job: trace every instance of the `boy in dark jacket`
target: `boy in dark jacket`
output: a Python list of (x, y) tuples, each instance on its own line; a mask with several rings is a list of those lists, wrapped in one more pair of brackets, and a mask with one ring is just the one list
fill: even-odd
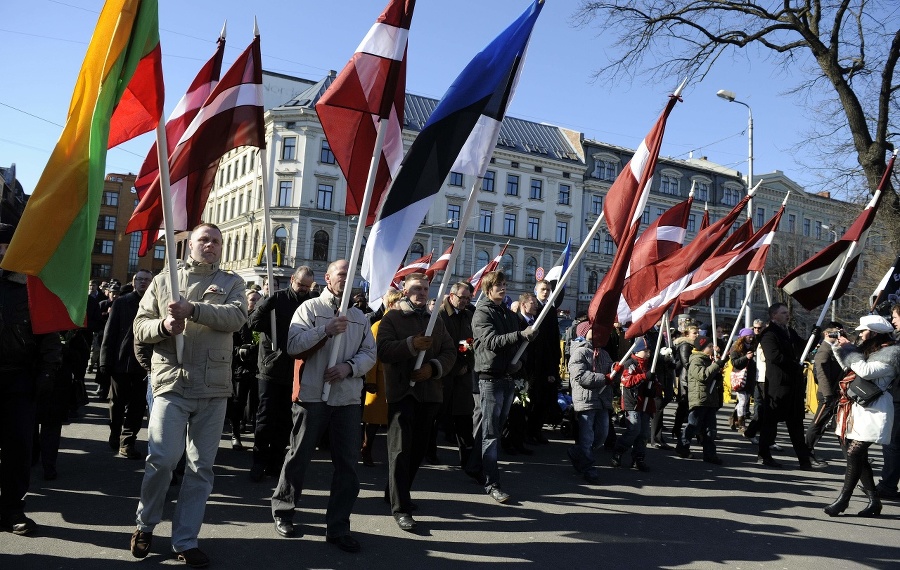
[(615, 467), (620, 467), (623, 455), (632, 448), (632, 466), (641, 471), (650, 471), (645, 461), (646, 446), (650, 438), (650, 422), (656, 407), (655, 400), (661, 393), (661, 386), (650, 372), (651, 360), (646, 341), (643, 337), (638, 337), (634, 343), (635, 350), (632, 355), (621, 368), (622, 408), (625, 413), (627, 428), (617, 439), (611, 463)]
[(707, 336), (698, 336), (693, 342), (694, 349), (689, 358), (688, 373), (688, 399), (689, 411), (687, 423), (676, 451), (681, 458), (692, 457), (689, 450), (690, 442), (697, 432), (703, 433), (703, 461), (719, 465), (723, 462), (717, 455), (715, 442), (716, 434), (716, 411), (723, 406), (723, 368), (726, 360), (713, 360), (714, 346)]

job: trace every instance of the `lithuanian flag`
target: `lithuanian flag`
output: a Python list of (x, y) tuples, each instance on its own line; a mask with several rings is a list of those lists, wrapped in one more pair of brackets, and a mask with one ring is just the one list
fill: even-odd
[(2, 263), (3, 269), (28, 274), (32, 327), (38, 333), (75, 328), (85, 322), (90, 265), (103, 189), (107, 149), (155, 128), (161, 116), (164, 96), (159, 39), (158, 0), (107, 0), (102, 10), (76, 83), (64, 129), (30, 199)]

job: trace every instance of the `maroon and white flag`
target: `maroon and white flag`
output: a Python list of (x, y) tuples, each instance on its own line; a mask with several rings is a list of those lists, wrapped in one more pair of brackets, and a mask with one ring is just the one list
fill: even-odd
[(689, 197), (688, 199), (674, 206), (663, 213), (646, 229), (636, 241), (631, 259), (628, 274), (635, 272), (648, 265), (666, 257), (681, 248), (685, 238), (688, 219), (691, 209), (693, 198)]
[(506, 243), (498, 255), (485, 266), (478, 271), (468, 280), (472, 285), (477, 294), (480, 293), (480, 284), (483, 276), (490, 272), (495, 271), (499, 265), (508, 247), (508, 242)]
[(361, 209), (371, 162), (375, 151), (378, 123), (386, 130), (370, 206), (365, 218), (366, 226), (374, 223), (381, 197), (398, 171), (404, 155), (402, 135), (406, 84), (407, 42), (415, 0), (391, 0), (362, 41), (353, 56), (316, 105), (316, 111), (332, 151), (347, 181), (346, 215), (359, 215)]
[(426, 272), (430, 266), (433, 256), (433, 252), (413, 261), (407, 265), (398, 269), (392, 280), (392, 284), (396, 289), (401, 290), (404, 278), (413, 273), (426, 273)]
[(855, 242), (865, 242), (870, 228), (874, 220), (884, 191), (889, 181), (896, 155), (896, 151), (887, 164), (884, 174), (875, 193), (863, 211), (840, 239), (826, 247), (790, 272), (776, 284), (808, 310), (812, 310), (828, 301), (828, 296), (842, 265), (847, 265), (832, 299), (840, 298), (846, 291), (852, 278), (859, 257), (862, 252), (862, 247), (855, 247), (851, 258), (847, 259), (851, 244)]
[(448, 248), (425, 272), (428, 277), (429, 282), (433, 281), (435, 276), (438, 271), (446, 271), (453, 248), (453, 243)]
[(595, 347), (602, 347), (607, 343), (616, 315), (617, 303), (623, 287), (640, 225), (640, 220), (647, 202), (653, 175), (658, 158), (667, 119), (675, 105), (680, 99), (683, 83), (669, 99), (662, 113), (631, 159), (610, 187), (604, 202), (604, 216), (611, 236), (618, 247), (612, 265), (599, 285), (589, 306), (588, 313), (592, 328), (592, 342)]
[[(190, 230), (200, 222), (222, 155), (239, 146), (253, 146), (261, 148), (265, 146), (260, 38), (258, 34), (211, 92), (183, 134), (169, 157), (170, 176), (174, 217), (172, 224), (175, 231)], [(159, 176), (141, 198), (126, 228), (127, 233), (146, 230), (148, 234), (142, 242), (139, 255), (145, 255), (151, 244), (155, 242), (163, 225), (163, 216)]]
[(704, 213), (698, 231), (702, 231), (709, 227), (710, 223), (710, 219), (708, 207), (708, 203), (704, 203)]

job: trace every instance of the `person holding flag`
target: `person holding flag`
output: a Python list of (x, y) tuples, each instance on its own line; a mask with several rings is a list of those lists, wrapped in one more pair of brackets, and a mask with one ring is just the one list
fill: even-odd
[[(560, 373), (561, 350), (558, 318), (555, 310), (551, 310), (538, 327), (538, 337), (528, 346), (529, 360), (528, 394), (529, 398), (527, 409), (526, 444), (545, 444), (550, 442), (543, 433), (543, 426), (551, 405), (556, 405), (559, 387), (561, 382)], [(538, 305), (536, 314), (542, 310), (551, 293), (551, 284), (545, 280), (541, 280), (536, 285), (534, 290)], [(557, 299), (557, 306), (563, 300), (561, 295)], [(530, 356), (540, 354), (540, 358), (531, 359)]]

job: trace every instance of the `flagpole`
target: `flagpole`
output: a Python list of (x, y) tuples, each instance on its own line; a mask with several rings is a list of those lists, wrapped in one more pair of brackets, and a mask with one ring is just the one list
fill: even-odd
[(712, 294), (709, 299), (709, 304), (711, 316), (710, 315), (711, 321), (710, 325), (711, 327), (711, 332), (712, 342), (714, 350), (714, 356), (718, 348), (716, 333), (717, 332), (716, 321), (715, 306), (714, 299)]
[[(449, 284), (449, 279), (446, 279), (447, 275), (452, 275), (451, 267), (452, 269), (458, 255), (458, 249), (457, 244), (462, 243), (469, 221), (474, 213), (477, 202), (474, 197), (483, 178), (483, 173), (475, 178), (466, 202), (466, 207), (463, 216), (460, 221), (458, 230), (453, 242), (453, 248), (447, 263), (447, 270), (445, 270), (441, 285), (436, 298), (436, 308), (431, 313), (425, 332), (425, 336), (431, 336), (439, 313), (438, 302), (442, 302), (446, 290)], [(420, 351), (415, 364), (413, 370), (418, 370), (422, 365), (424, 361), (425, 351)], [(410, 387), (414, 386), (415, 382), (410, 381)]]
[[(763, 279), (761, 283), (763, 288), (764, 294), (766, 299), (767, 307), (772, 305), (772, 300), (770, 292), (767, 281), (767, 276), (765, 272), (761, 272), (763, 277)], [(752, 290), (752, 284), (751, 287)]]
[[(349, 306), (350, 299), (352, 295), (352, 286), (356, 271), (356, 267), (366, 226), (367, 219), (385, 138), (387, 130), (384, 124), (386, 120), (380, 118), (376, 127), (376, 139), (362, 202), (360, 208), (360, 222), (357, 226), (346, 279), (339, 309), (337, 316), (345, 316)], [(331, 368), (336, 364), (343, 333), (334, 336), (327, 368)], [(330, 392), (330, 383), (325, 383), (323, 387), (322, 400), (327, 403)]]
[[(743, 300), (733, 327), (726, 342), (725, 350), (723, 350), (723, 354), (728, 354), (729, 349), (741, 323), (741, 318), (746, 310), (748, 309), (749, 296), (745, 296), (744, 300)], [(761, 272), (753, 272), (754, 274), (750, 284), (750, 289), (752, 290)]]
[[(170, 182), (170, 176), (168, 160), (167, 140), (165, 128), (165, 117), (161, 116), (156, 127), (157, 149), (157, 155), (159, 168), (160, 190), (162, 204), (166, 246), (166, 262), (169, 272), (169, 287), (171, 295), (171, 302), (178, 302), (181, 298), (177, 270), (177, 261), (174, 226), (174, 220)], [(183, 361), (184, 341), (183, 333), (175, 336), (177, 361), (180, 365)]]
[[(263, 224), (265, 247), (265, 257), (267, 275), (268, 289), (269, 297), (275, 293), (275, 285), (273, 273), (272, 252), (273, 245), (272, 240), (270, 207), (271, 195), (271, 188), (267, 179), (267, 173), (268, 167), (266, 147), (260, 147), (258, 161), (261, 171), (263, 199), (263, 215), (264, 219)], [(274, 310), (270, 312), (270, 332), (271, 344), (273, 352), (278, 350), (276, 330), (276, 313)]]
[[(555, 302), (576, 267), (584, 256), (592, 238), (599, 230), (602, 222), (606, 213), (602, 211), (573, 258), (571, 259), (568, 267), (562, 275), (548, 298), (539, 314), (531, 325), (534, 330), (538, 329), (542, 321), (546, 317), (550, 310), (555, 310)], [(528, 341), (523, 341), (512, 359), (511, 364), (517, 363), (521, 357), (528, 345)]]
[[(665, 312), (663, 317), (660, 320), (658, 328), (659, 328), (659, 333), (657, 336), (657, 340), (654, 354), (651, 366), (650, 373), (655, 373), (659, 355), (662, 343), (662, 336), (663, 326), (667, 312)], [(646, 404), (646, 398), (645, 400), (645, 406)]]

